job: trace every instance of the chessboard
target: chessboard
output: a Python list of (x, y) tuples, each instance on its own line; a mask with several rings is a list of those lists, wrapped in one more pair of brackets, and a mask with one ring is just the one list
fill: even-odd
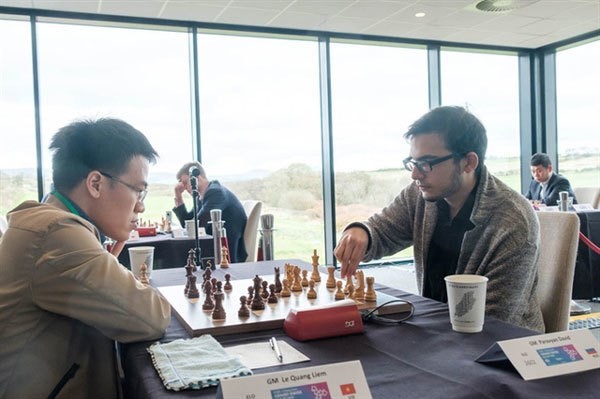
[[(184, 294), (185, 285), (159, 287), (157, 288), (169, 302), (176, 317), (191, 336), (199, 336), (203, 334), (220, 335), (260, 331), (280, 328), (291, 309), (303, 309), (335, 302), (336, 289), (325, 287), (328, 275), (321, 273), (321, 281), (313, 285), (317, 295), (317, 299), (307, 299), (307, 293), (310, 287), (303, 287), (301, 292), (292, 292), (288, 298), (277, 295), (277, 303), (269, 303), (264, 299), (264, 310), (252, 310), (248, 303), (249, 317), (239, 317), (238, 312), (241, 307), (240, 296), (248, 297), (249, 287), (252, 287), (254, 283), (253, 279), (231, 280), (231, 290), (223, 290), (223, 298), (222, 303), (225, 313), (225, 318), (218, 320), (213, 319), (211, 310), (203, 310), (203, 304), (206, 299), (206, 294), (199, 288), (200, 294), (199, 298), (191, 299)], [(360, 310), (369, 310), (397, 298), (380, 292), (376, 292), (376, 302), (355, 301)], [(259, 276), (270, 284), (275, 280), (275, 275)]]

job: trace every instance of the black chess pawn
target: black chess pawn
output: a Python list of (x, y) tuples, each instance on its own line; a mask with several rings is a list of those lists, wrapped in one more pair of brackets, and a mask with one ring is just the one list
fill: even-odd
[(252, 300), (253, 300), (253, 296), (254, 288), (253, 286), (249, 286), (247, 290), (248, 290), (247, 303), (250, 304), (251, 304)]
[(233, 288), (231, 282), (230, 283), (231, 276), (230, 274), (226, 274), (225, 276), (225, 280), (224, 289), (226, 291), (231, 291)]
[(246, 296), (241, 296), (240, 299), (240, 303), (241, 305), (239, 310), (238, 311), (238, 316), (241, 318), (246, 318), (250, 316), (250, 311), (248, 307), (247, 306), (247, 300)]
[(263, 299), (267, 299), (269, 297), (268, 286), (268, 282), (266, 281), (262, 281), (261, 286), (262, 284), (262, 288), (261, 295)]
[(269, 287), (270, 294), (268, 297), (267, 302), (271, 304), (276, 304), (278, 301), (278, 299), (276, 295), (275, 296), (275, 291), (276, 289), (275, 284), (270, 284)]

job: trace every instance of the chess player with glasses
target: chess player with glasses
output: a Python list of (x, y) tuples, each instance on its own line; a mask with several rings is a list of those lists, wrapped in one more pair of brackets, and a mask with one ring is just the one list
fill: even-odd
[(475, 116), (463, 108), (445, 106), (433, 109), (412, 124), (403, 137), (410, 143), (410, 156), (403, 160), (404, 167), (411, 173), (412, 182), (399, 193), (392, 203), (366, 221), (350, 223), (344, 230), (334, 253), (341, 264), (341, 277), (354, 274), (360, 262), (392, 255), (410, 246), (414, 246), (414, 261), (418, 288), (421, 295), (447, 303), (447, 296), (444, 277), (453, 274), (475, 274), (488, 276), (486, 313), (502, 320), (539, 331), (544, 331), (541, 310), (536, 298), (537, 272), (535, 264), (538, 254), (539, 226), (533, 209), (524, 198), (490, 173), (484, 163), (487, 141), (485, 127)]
[[(117, 398), (119, 381), (116, 368), (115, 341), (124, 342), (152, 340), (162, 336), (170, 320), (170, 305), (154, 288), (141, 284), (116, 258), (129, 234), (136, 226), (138, 215), (144, 211), (149, 165), (156, 161), (157, 153), (143, 134), (125, 122), (114, 119), (101, 119), (94, 121), (78, 121), (62, 128), (53, 136), (50, 147), (52, 151), (53, 189), (46, 202), (26, 201), (9, 212), (9, 226), (0, 243), (0, 363), (0, 398)], [(117, 241), (110, 254), (103, 246), (105, 235)]]

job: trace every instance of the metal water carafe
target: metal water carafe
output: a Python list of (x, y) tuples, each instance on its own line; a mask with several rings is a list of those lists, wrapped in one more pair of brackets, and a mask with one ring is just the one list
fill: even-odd
[(214, 260), (215, 266), (221, 264), (222, 252), (222, 241), (224, 225), (225, 222), (221, 220), (222, 213), (220, 209), (214, 209), (210, 211), (212, 228), (213, 243), (214, 253)]

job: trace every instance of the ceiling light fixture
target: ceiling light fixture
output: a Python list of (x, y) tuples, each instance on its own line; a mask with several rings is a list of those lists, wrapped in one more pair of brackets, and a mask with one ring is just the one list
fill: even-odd
[(415, 17), (420, 18), (422, 18), (426, 16), (426, 13), (424, 12), (417, 12), (415, 15)]
[(481, 11), (492, 12), (506, 12), (511, 11), (515, 9), (525, 7), (537, 2), (539, 0), (482, 0), (475, 4), (476, 9)]

